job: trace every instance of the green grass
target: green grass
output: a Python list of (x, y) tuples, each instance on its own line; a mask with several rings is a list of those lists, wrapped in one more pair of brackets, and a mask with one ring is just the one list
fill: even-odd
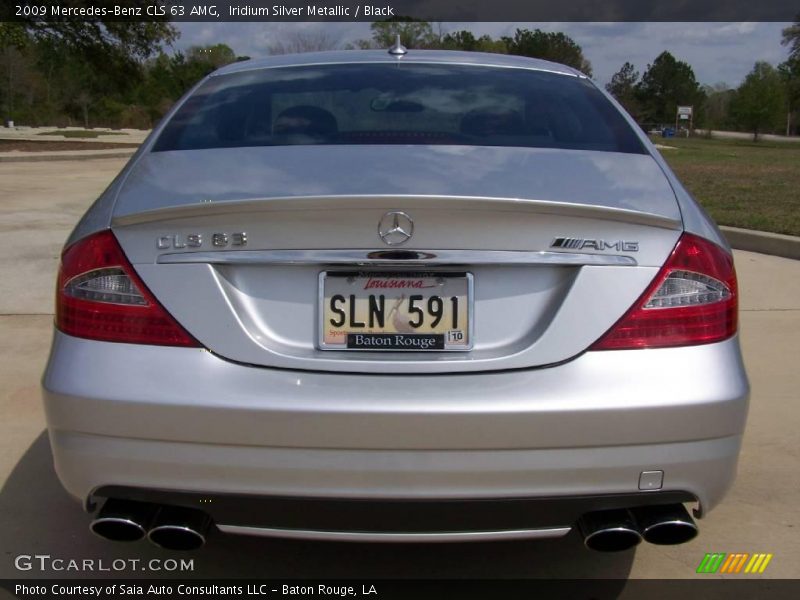
[(126, 135), (128, 134), (120, 131), (106, 131), (84, 130), (54, 130), (52, 131), (48, 131), (37, 133), (37, 135), (62, 136), (66, 138), (96, 138), (102, 135)]
[(743, 140), (712, 140), (700, 138), (654, 138), (654, 142), (678, 148), (662, 150), (662, 154), (683, 183), (719, 224), (800, 236), (800, 142), (754, 142)]

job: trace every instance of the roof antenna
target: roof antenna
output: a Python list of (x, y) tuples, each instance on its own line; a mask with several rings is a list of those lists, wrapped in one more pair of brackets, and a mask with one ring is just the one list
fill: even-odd
[(401, 41), (400, 34), (397, 34), (396, 40), (393, 46), (389, 48), (388, 53), (394, 56), (401, 57), (408, 52), (406, 48), (402, 45)]

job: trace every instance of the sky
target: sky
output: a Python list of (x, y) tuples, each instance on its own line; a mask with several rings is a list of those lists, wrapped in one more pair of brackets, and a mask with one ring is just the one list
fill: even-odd
[[(512, 35), (516, 28), (541, 29), (548, 31), (562, 31), (574, 39), (583, 49), (584, 54), (592, 63), (595, 81), (606, 84), (625, 61), (631, 62), (641, 74), (663, 50), (668, 50), (678, 59), (690, 63), (700, 84), (724, 83), (735, 88), (752, 68), (755, 62), (763, 60), (775, 65), (787, 59), (788, 49), (780, 44), (781, 30), (791, 23), (493, 23), (442, 23), (445, 32), (468, 29), (478, 36), (486, 34), (496, 37)], [(175, 24), (182, 34), (173, 47), (179, 50), (195, 45), (225, 43), (238, 54), (255, 58), (269, 55), (268, 46), (274, 40), (295, 30), (324, 31), (344, 46), (349, 42), (370, 37), (369, 23), (265, 23), (199, 23), (181, 22)]]

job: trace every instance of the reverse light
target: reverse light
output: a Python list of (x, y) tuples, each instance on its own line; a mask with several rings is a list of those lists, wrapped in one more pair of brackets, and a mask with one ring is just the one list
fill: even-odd
[(692, 234), (683, 233), (668, 260), (642, 295), (628, 312), (592, 346), (591, 350), (655, 348), (694, 345), (718, 342), (733, 336), (737, 329), (737, 284), (732, 256), (716, 244)]
[(159, 303), (137, 275), (127, 259), (113, 233), (106, 230), (83, 239), (69, 247), (63, 253), (58, 278), (56, 301), (56, 325), (59, 330), (72, 336), (103, 341), (160, 345), (196, 347), (200, 345)]

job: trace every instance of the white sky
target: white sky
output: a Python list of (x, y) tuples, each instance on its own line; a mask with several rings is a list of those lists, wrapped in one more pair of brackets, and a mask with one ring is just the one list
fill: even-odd
[[(726, 83), (732, 87), (737, 86), (757, 61), (763, 60), (775, 65), (785, 60), (788, 54), (787, 48), (780, 45), (781, 31), (790, 23), (484, 23), (442, 23), (445, 32), (467, 29), (477, 36), (488, 34), (494, 37), (513, 34), (516, 28), (542, 29), (549, 31), (563, 31), (582, 46), (584, 55), (592, 62), (595, 80), (604, 85), (626, 60), (632, 63), (640, 73), (664, 50), (668, 50), (678, 59), (690, 63), (700, 84)], [(300, 29), (313, 30), (323, 29), (340, 40), (342, 46), (357, 39), (369, 37), (369, 23), (233, 23), (183, 23), (174, 23), (182, 34), (174, 48), (181, 49), (194, 45), (226, 43), (239, 55), (258, 57), (267, 55), (267, 45), (284, 32)]]

